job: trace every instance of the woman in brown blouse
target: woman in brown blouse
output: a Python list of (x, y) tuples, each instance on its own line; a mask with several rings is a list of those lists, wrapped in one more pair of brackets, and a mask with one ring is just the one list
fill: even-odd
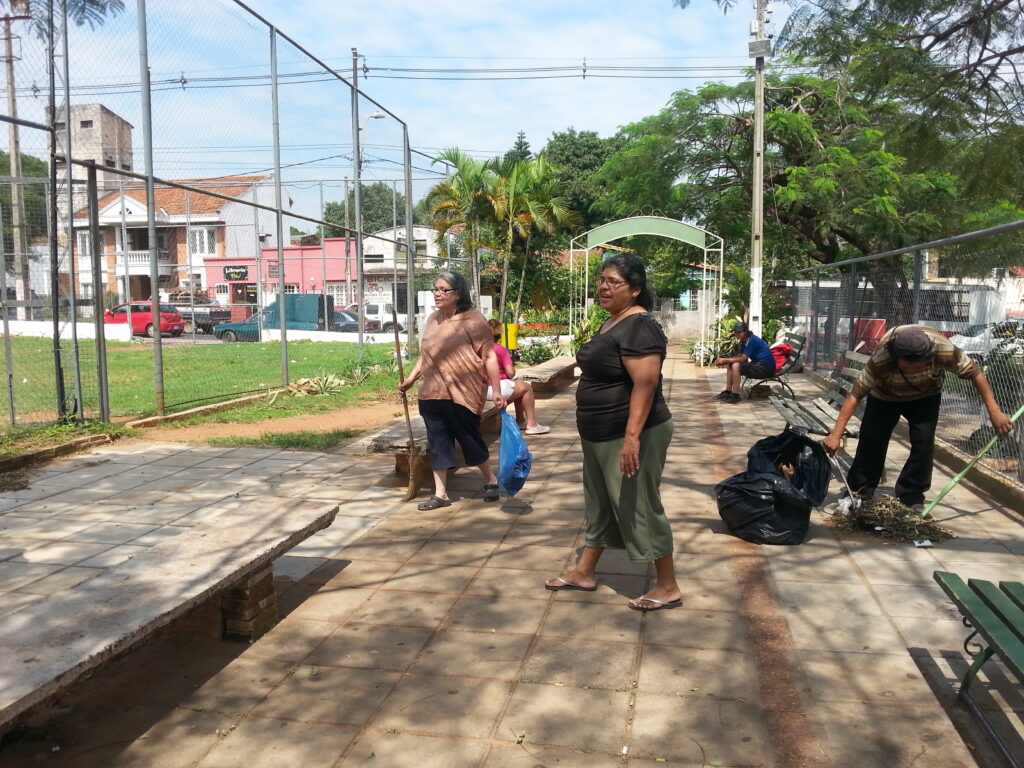
[(508, 402), (501, 393), (499, 367), (494, 351), (491, 330), (486, 319), (473, 308), (466, 279), (459, 273), (445, 270), (437, 276), (433, 290), (437, 310), (428, 317), (424, 327), (420, 358), (406, 379), (398, 385), (405, 392), (419, 379), (423, 379), (418, 395), (420, 413), (425, 423), (435, 489), (431, 499), (417, 506), (421, 510), (431, 510), (451, 505), (446, 488), (447, 472), (456, 467), (455, 441), (461, 446), (466, 465), (478, 467), (484, 479), (484, 501), (498, 501), (497, 479), (489, 464), (489, 453), (479, 429), (488, 383), (494, 388), (494, 405), (503, 410)]

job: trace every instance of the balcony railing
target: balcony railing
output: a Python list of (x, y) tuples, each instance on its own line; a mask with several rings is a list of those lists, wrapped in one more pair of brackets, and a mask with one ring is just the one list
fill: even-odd
[[(127, 265), (128, 274), (148, 274), (150, 262), (150, 254), (148, 250), (134, 250), (130, 251), (116, 251), (116, 263), (118, 272), (123, 273)], [(160, 274), (169, 274), (173, 271), (175, 264), (174, 256), (166, 250), (157, 250), (158, 267)]]

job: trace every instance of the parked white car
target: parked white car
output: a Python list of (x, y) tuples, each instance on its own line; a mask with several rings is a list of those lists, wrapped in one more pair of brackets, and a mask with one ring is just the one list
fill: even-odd
[(1017, 356), (1024, 355), (1024, 323), (1013, 320), (1004, 320), (996, 323), (973, 325), (969, 326), (961, 333), (950, 337), (950, 341), (980, 363), (992, 352)]
[[(367, 327), (374, 327), (385, 332), (392, 332), (393, 326), (392, 303), (369, 303), (364, 305), (363, 312)], [(407, 315), (398, 312), (397, 316), (399, 332), (404, 332), (407, 324)], [(355, 314), (359, 306), (354, 303), (347, 306), (345, 310)], [(375, 325), (369, 321), (377, 321)]]

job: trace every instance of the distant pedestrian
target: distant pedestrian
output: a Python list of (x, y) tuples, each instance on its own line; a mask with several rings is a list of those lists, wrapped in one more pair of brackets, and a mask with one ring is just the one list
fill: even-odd
[(501, 392), (499, 372), (491, 331), (486, 319), (473, 308), (467, 282), (461, 274), (444, 270), (436, 278), (433, 293), (437, 310), (428, 317), (424, 327), (420, 357), (407, 378), (398, 385), (405, 392), (422, 376), (423, 381), (419, 393), (419, 409), (427, 430), (427, 439), (435, 485), (431, 499), (418, 505), (418, 509), (426, 511), (451, 505), (446, 486), (447, 471), (456, 468), (455, 441), (460, 444), (467, 465), (477, 467), (484, 479), (484, 501), (496, 501), (499, 497), (497, 479), (489, 464), (489, 451), (479, 429), (488, 380), (496, 389), (493, 400), (497, 407), (504, 408), (508, 402)]
[(625, 549), (631, 562), (655, 562), (656, 585), (644, 595), (628, 602), (633, 610), (650, 611), (677, 607), (683, 603), (673, 566), (673, 535), (660, 498), (660, 483), (673, 428), (672, 417), (661, 391), (662, 365), (667, 352), (667, 338), (650, 311), (654, 304), (642, 263), (632, 255), (624, 254), (606, 258), (598, 284), (598, 302), (611, 316), (576, 356), (581, 373), (577, 389), (577, 423), (583, 450), (583, 480), (586, 515), (585, 548), (576, 566), (545, 583), (546, 589), (596, 591), (596, 566), (606, 547)]
[(750, 331), (747, 323), (739, 322), (732, 325), (731, 334), (741, 342), (737, 356), (717, 358), (714, 362), (715, 366), (726, 367), (727, 373), (726, 388), (715, 399), (728, 403), (737, 403), (741, 401), (740, 389), (742, 377), (757, 379), (763, 379), (774, 375), (776, 368), (775, 360), (766, 342)]

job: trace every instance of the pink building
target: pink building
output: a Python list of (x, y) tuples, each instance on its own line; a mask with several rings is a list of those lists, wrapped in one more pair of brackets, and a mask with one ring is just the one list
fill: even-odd
[[(349, 304), (356, 289), (355, 241), (349, 239), (346, 259), (346, 238), (326, 238), (322, 248), (319, 244), (284, 247), (284, 288), (287, 293), (326, 293), (334, 297), (336, 307)], [(216, 297), (222, 304), (257, 304), (261, 289), (264, 296), (278, 293), (279, 262), (277, 248), (263, 248), (255, 258), (207, 258), (204, 263), (208, 285), (213, 285)]]

